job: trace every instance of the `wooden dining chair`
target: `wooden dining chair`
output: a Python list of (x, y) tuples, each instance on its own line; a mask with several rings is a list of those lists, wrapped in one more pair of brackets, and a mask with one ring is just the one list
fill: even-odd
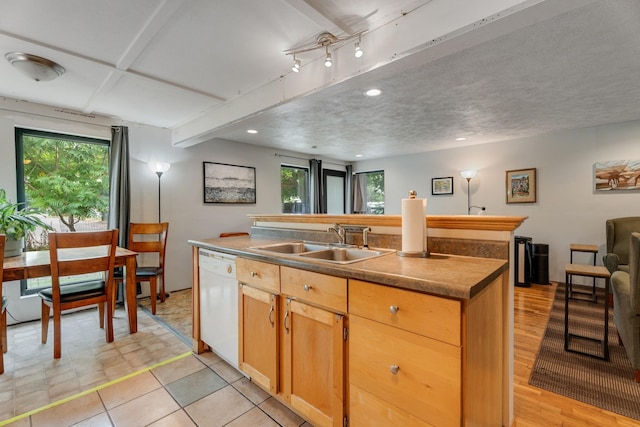
[[(0, 374), (4, 373), (4, 353), (6, 353), (8, 348), (7, 345), (7, 320), (6, 316), (7, 298), (2, 294), (3, 274), (3, 268), (0, 268), (0, 295), (1, 299), (0, 322)], [(4, 260), (4, 253), (6, 236), (0, 234), (0, 260)]]
[[(118, 237), (118, 230), (88, 232), (49, 233), (49, 245), (52, 287), (40, 290), (39, 295), (42, 300), (42, 344), (47, 342), (49, 320), (51, 309), (53, 309), (54, 341), (54, 358), (61, 358), (61, 311), (97, 304), (100, 317), (100, 327), (105, 329), (106, 342), (114, 341), (112, 299), (114, 291), (113, 275)], [(61, 278), (86, 275), (90, 273), (103, 273), (103, 277), (96, 279), (89, 279), (81, 277), (75, 277), (68, 283), (61, 284)]]
[[(154, 315), (156, 312), (157, 286), (158, 280), (160, 280), (160, 300), (163, 304), (166, 298), (165, 289), (165, 255), (169, 223), (165, 222), (161, 223), (130, 223), (129, 228), (128, 249), (139, 254), (145, 254), (153, 253), (157, 254), (157, 261), (154, 266), (136, 266), (136, 283), (148, 282), (150, 287), (151, 310)], [(122, 281), (122, 276), (116, 277), (116, 281)]]

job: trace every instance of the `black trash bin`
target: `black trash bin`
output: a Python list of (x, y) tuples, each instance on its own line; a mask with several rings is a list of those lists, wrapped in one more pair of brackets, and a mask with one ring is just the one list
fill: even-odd
[(545, 244), (535, 243), (533, 246), (533, 275), (532, 279), (534, 283), (546, 285), (549, 284), (549, 245)]
[(524, 287), (531, 287), (532, 271), (531, 272), (532, 263), (532, 238), (523, 236), (515, 236), (515, 243), (514, 248), (515, 252), (514, 257), (514, 282), (515, 286)]

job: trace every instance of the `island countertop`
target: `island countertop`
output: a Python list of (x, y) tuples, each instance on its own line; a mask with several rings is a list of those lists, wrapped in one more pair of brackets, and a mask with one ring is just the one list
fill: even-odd
[(297, 242), (301, 240), (243, 236), (239, 237), (219, 238), (187, 241), (192, 246), (247, 258), (345, 278), (357, 279), (414, 291), (462, 300), (473, 298), (508, 269), (508, 262), (500, 259), (481, 258), (443, 254), (432, 254), (425, 258), (404, 257), (391, 253), (348, 264), (339, 264), (306, 258), (301, 258), (284, 254), (268, 253), (250, 248), (277, 243)]

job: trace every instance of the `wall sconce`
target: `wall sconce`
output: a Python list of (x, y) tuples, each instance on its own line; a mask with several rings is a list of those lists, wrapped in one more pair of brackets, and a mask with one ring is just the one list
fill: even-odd
[(167, 162), (150, 161), (148, 164), (149, 169), (157, 174), (158, 178), (158, 222), (161, 222), (161, 176), (171, 168), (171, 164)]
[(328, 32), (323, 32), (318, 35), (314, 43), (290, 49), (285, 51), (285, 55), (293, 55), (293, 60), (292, 71), (298, 73), (301, 69), (301, 61), (295, 56), (300, 54), (324, 48), (325, 52), (323, 63), (328, 68), (333, 65), (333, 61), (332, 54), (329, 50), (330, 46), (334, 52), (336, 47), (350, 40), (357, 39), (354, 45), (355, 46), (354, 55), (357, 58), (363, 57), (364, 51), (360, 45), (364, 31), (354, 34), (341, 37), (336, 36)]

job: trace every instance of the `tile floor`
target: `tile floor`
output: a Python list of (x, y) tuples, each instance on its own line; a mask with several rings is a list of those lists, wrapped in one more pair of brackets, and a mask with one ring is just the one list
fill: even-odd
[(129, 335), (125, 311), (119, 308), (114, 321), (116, 340), (108, 345), (104, 340), (104, 333), (98, 326), (96, 309), (63, 316), (63, 357), (57, 361), (53, 361), (51, 341), (45, 345), (40, 344), (40, 322), (34, 322), (10, 326), (8, 330), (9, 351), (5, 356), (5, 374), (0, 375), (0, 425), (33, 427), (48, 426), (166, 426), (306, 426), (310, 425), (253, 384), (240, 373), (213, 353), (194, 355), (186, 343), (139, 308), (139, 332)]

